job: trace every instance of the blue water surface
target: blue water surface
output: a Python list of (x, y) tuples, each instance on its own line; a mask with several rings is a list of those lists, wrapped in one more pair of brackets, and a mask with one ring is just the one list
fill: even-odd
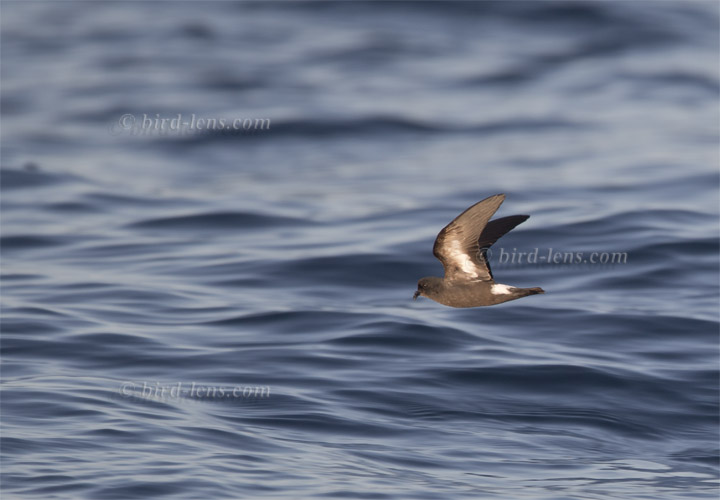
[[(414, 499), (716, 499), (718, 494), (718, 93), (718, 5), (714, 2), (398, 2), (306, 3), (5, 1), (2, 6), (2, 484), (2, 499), (301, 498)], [(530, 214), (531, 218), (492, 247), (493, 272), (501, 284), (544, 287), (546, 293), (488, 308), (454, 309), (412, 296), (419, 278), (443, 272), (431, 249), (438, 230), (469, 205), (500, 191), (508, 196), (497, 215)], [(551, 252), (571, 255), (572, 262), (548, 263)], [(170, 129), (173, 117), (195, 125)], [(219, 128), (220, 119), (241, 128)]]

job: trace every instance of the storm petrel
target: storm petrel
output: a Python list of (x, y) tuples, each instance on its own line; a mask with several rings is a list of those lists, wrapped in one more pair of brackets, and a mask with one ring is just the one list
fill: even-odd
[(417, 290), (413, 297), (424, 296), (444, 305), (459, 308), (463, 308), (494, 305), (530, 295), (544, 293), (543, 288), (519, 288), (495, 282), (488, 262), (487, 251), (497, 240), (518, 225), (528, 219), (529, 215), (515, 215), (489, 221), (506, 197), (504, 194), (497, 194), (472, 205), (441, 230), (434, 243), (433, 254), (442, 262), (444, 269), (444, 278), (436, 277), (426, 277), (419, 280)]

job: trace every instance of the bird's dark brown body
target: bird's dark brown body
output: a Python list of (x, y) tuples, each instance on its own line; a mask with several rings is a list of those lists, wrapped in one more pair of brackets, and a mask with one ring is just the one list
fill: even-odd
[(535, 294), (545, 293), (541, 287), (521, 288), (495, 283), (486, 255), (486, 250), (501, 237), (530, 216), (523, 215), (511, 216), (489, 221), (504, 199), (504, 195), (499, 194), (481, 201), (470, 207), (450, 223), (439, 233), (434, 246), (433, 253), (443, 264), (445, 277), (427, 277), (419, 280), (417, 290), (413, 298), (424, 296), (444, 305), (460, 308), (476, 307), (493, 305)]

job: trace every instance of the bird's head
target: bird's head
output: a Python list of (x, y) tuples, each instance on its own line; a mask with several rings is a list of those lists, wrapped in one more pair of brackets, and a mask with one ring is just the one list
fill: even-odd
[(419, 280), (417, 289), (413, 296), (413, 299), (416, 300), (418, 296), (424, 296), (430, 298), (438, 291), (442, 284), (442, 279), (437, 277), (426, 277)]

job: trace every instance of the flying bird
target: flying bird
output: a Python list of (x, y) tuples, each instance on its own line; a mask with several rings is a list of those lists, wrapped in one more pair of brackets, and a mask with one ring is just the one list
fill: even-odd
[(413, 297), (424, 296), (446, 306), (463, 308), (494, 305), (530, 295), (544, 293), (543, 288), (519, 288), (495, 282), (488, 260), (487, 251), (496, 241), (515, 227), (529, 218), (529, 215), (517, 215), (489, 220), (505, 199), (505, 194), (497, 194), (472, 205), (441, 230), (434, 243), (433, 253), (441, 262), (444, 268), (444, 277), (426, 277), (419, 280), (417, 290)]

